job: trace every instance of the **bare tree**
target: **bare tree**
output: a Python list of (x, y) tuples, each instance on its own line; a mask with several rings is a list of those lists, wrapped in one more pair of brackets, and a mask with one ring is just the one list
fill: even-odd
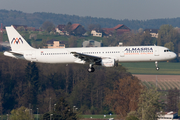
[(41, 28), (46, 31), (49, 32), (56, 30), (55, 29), (55, 27), (53, 23), (49, 21), (45, 21), (42, 25)]

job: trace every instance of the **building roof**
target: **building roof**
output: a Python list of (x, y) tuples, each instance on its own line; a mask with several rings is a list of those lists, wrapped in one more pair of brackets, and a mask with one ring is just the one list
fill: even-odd
[(79, 28), (80, 24), (72, 24), (71, 29), (72, 31), (76, 29), (77, 29), (78, 26)]
[(178, 112), (174, 112), (172, 111), (170, 112), (165, 112), (165, 115), (173, 115), (177, 113)]
[(160, 29), (146, 29), (143, 31), (147, 31), (151, 33), (158, 33), (158, 30)]
[(114, 32), (115, 31), (119, 34), (123, 34), (125, 32), (130, 32), (131, 30), (126, 26), (122, 24), (120, 24), (118, 25), (113, 28), (102, 28), (106, 34), (109, 34)]
[(170, 111), (172, 112), (166, 112), (162, 113), (164, 112), (159, 112), (157, 113), (158, 115), (159, 120), (170, 119), (171, 119), (174, 120), (172, 119), (180, 120), (175, 118), (179, 118), (177, 112)]
[(126, 29), (130, 30), (128, 27), (122, 24), (120, 24), (114, 27), (115, 30), (120, 29)]

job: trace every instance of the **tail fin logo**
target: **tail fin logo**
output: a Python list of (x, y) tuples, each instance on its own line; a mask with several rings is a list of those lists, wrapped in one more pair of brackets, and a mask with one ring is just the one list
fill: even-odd
[(22, 43), (23, 45), (23, 40), (20, 38), (13, 38), (11, 42), (11, 44), (21, 44)]

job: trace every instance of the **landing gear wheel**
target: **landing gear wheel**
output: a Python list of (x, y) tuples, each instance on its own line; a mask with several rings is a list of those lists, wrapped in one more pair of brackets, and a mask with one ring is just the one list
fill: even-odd
[(158, 67), (156, 67), (157, 72), (160, 68)]
[(88, 72), (90, 73), (95, 71), (96, 70), (92, 67), (93, 68), (88, 68)]
[(158, 61), (155, 61), (156, 70), (158, 71), (160, 68), (158, 66)]
[(89, 67), (87, 71), (90, 73), (95, 71), (94, 67), (92, 66), (95, 64), (89, 64)]

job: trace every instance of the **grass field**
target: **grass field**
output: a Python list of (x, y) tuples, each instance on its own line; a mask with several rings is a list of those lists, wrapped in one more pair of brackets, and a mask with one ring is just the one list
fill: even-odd
[(159, 65), (160, 69), (159, 71), (156, 71), (155, 67), (155, 63), (153, 62), (141, 62), (137, 63), (121, 63), (121, 65), (125, 67), (126, 69), (127, 67), (127, 71), (133, 74), (151, 74), (166, 75), (180, 75), (180, 63), (170, 62), (158, 62), (158, 67)]

